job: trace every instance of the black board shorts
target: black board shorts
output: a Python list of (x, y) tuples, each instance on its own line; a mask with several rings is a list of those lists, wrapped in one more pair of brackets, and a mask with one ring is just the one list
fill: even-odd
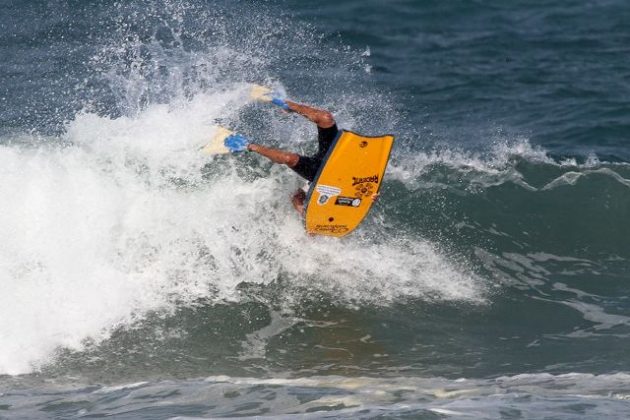
[(312, 156), (305, 156), (299, 155), (298, 163), (292, 168), (296, 173), (310, 182), (312, 182), (317, 174), (319, 169), (322, 164), (323, 160), (336, 137), (339, 131), (336, 124), (328, 128), (324, 128), (318, 127), (318, 150), (316, 154)]

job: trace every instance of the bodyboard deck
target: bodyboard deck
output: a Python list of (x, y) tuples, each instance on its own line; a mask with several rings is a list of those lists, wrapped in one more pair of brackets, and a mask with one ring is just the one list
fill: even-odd
[(342, 130), (331, 146), (315, 179), (311, 184), (306, 200), (305, 222), (307, 233), (340, 237), (348, 234), (354, 230), (366, 216), (373, 204), (372, 196), (379, 191), (394, 140), (393, 136), (366, 137), (350, 131)]

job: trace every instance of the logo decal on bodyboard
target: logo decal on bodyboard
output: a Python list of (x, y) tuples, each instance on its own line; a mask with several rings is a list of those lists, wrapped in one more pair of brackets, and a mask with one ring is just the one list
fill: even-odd
[(347, 225), (321, 225), (317, 224), (319, 225), (315, 225), (314, 230), (315, 232), (324, 233), (344, 233), (348, 231), (349, 229)]
[(352, 185), (354, 186), (358, 184), (367, 183), (378, 183), (379, 179), (378, 175), (374, 174), (376, 175), (365, 177), (352, 177), (353, 181)]
[(355, 187), (355, 197), (360, 198), (372, 195), (375, 191), (375, 187), (379, 182), (379, 175), (372, 175), (374, 176), (362, 177), (352, 177), (352, 186)]
[(338, 196), (335, 202), (335, 205), (337, 205), (355, 207), (359, 207), (361, 203), (361, 199), (360, 198), (352, 197), (348, 197)]
[(331, 186), (323, 185), (320, 184), (315, 187), (315, 189), (319, 194), (317, 201), (318, 205), (325, 205), (329, 199), (336, 196), (340, 194), (341, 190), (340, 188)]

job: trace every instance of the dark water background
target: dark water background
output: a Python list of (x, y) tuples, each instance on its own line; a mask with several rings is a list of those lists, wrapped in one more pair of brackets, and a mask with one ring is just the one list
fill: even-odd
[[(623, 1), (414, 1), (214, 1), (41, 1), (23, 2), (4, 0), (0, 2), (0, 337), (0, 418), (77, 418), (107, 415), (122, 418), (277, 416), (372, 418), (623, 418), (629, 415), (630, 277), (630, 60), (630, 4)], [(215, 122), (221, 123), (266, 143), (303, 152), (313, 150), (314, 128), (299, 118), (247, 101), (250, 83), (268, 84), (294, 98), (333, 110), (340, 125), (367, 134), (394, 133), (397, 138), (380, 201), (360, 230), (347, 239), (307, 238), (287, 199), (297, 183), (293, 174), (253, 156), (207, 158), (197, 153)]]

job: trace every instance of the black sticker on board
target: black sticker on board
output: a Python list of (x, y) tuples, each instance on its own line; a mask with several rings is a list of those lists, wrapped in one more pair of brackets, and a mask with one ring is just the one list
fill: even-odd
[(361, 198), (351, 197), (337, 196), (336, 198), (335, 205), (347, 206), (354, 207), (358, 207), (361, 203)]

